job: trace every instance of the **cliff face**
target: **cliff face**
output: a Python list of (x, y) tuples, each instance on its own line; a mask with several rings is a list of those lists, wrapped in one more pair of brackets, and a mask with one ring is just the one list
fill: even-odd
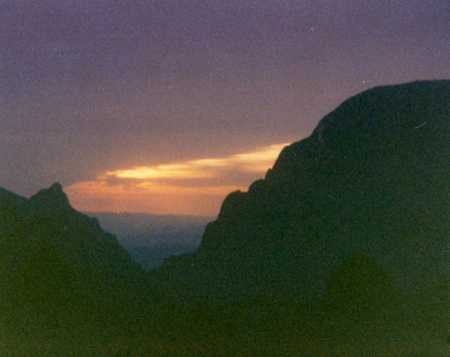
[(179, 277), (177, 288), (181, 294), (230, 296), (292, 294), (305, 297), (314, 297), (323, 292), (328, 275), (345, 259), (355, 252), (362, 252), (373, 257), (393, 276), (396, 283), (403, 287), (425, 289), (449, 275), (450, 197), (450, 81), (430, 81), (375, 88), (349, 99), (322, 120), (310, 136), (283, 149), (276, 163), (263, 180), (253, 183), (247, 192), (233, 192), (225, 200), (217, 220), (208, 225), (199, 250), (195, 255), (168, 260), (159, 274)]

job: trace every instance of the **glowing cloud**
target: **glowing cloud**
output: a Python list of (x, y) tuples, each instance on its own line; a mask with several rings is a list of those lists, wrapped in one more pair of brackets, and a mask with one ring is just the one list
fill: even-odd
[(180, 178), (202, 178), (209, 177), (208, 173), (199, 171), (195, 166), (188, 163), (184, 164), (172, 164), (158, 165), (150, 167), (137, 167), (130, 169), (112, 171), (106, 173), (106, 176), (111, 176), (124, 179), (156, 179), (173, 178), (171, 179)]
[(142, 166), (129, 169), (123, 169), (107, 172), (105, 176), (123, 179), (149, 180), (156, 179), (167, 179), (172, 180), (179, 179), (184, 180), (188, 179), (211, 178), (219, 176), (220, 171), (226, 169), (235, 168), (241, 171), (245, 171), (258, 173), (267, 170), (276, 158), (282, 148), (287, 144), (281, 144), (271, 145), (251, 152), (232, 155), (219, 158), (207, 158), (187, 161), (176, 163), (163, 164), (151, 166)]
[(139, 211), (159, 213), (188, 214), (196, 214), (207, 215), (216, 214), (225, 195), (230, 192), (239, 189), (245, 189), (259, 174), (263, 174), (266, 170), (272, 166), (280, 151), (288, 143), (282, 143), (259, 148), (252, 151), (214, 158), (203, 158), (178, 162), (165, 163), (149, 166), (143, 166), (119, 169), (110, 171), (98, 176), (95, 180), (80, 182), (65, 188), (73, 203), (78, 209), (89, 211)]

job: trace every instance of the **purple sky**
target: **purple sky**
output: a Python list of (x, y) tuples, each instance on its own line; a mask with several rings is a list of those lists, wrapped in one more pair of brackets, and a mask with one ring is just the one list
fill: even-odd
[(419, 79), (450, 78), (450, 1), (446, 0), (296, 0), (203, 0), (124, 1), (90, 0), (0, 0), (0, 186), (28, 195), (56, 180), (66, 186), (94, 179), (101, 173), (122, 168), (230, 155), (264, 146), (293, 141), (307, 134), (321, 117), (350, 95), (371, 86)]

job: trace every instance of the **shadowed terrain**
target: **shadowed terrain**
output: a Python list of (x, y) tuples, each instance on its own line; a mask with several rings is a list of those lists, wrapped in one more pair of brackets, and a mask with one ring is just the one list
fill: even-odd
[(39, 351), (43, 354), (185, 356), (387, 356), (444, 356), (448, 354), (449, 323), (450, 233), (450, 81), (427, 81), (372, 89), (349, 99), (323, 119), (308, 138), (284, 148), (274, 166), (263, 179), (253, 183), (247, 192), (233, 192), (225, 199), (219, 216), (207, 226), (199, 248), (195, 253), (169, 258), (160, 269), (146, 273), (133, 261), (112, 235), (104, 232), (97, 221), (72, 209), (60, 185), (56, 184), (28, 199), (0, 189), (0, 245), (1, 286), (0, 350), (18, 355)]
[(162, 270), (173, 274), (180, 266), (180, 278), (193, 284), (192, 294), (221, 297), (242, 295), (291, 294), (304, 298), (315, 298), (320, 295), (327, 277), (345, 258), (356, 252), (363, 252), (375, 258), (379, 264), (390, 271), (396, 283), (402, 287), (414, 290), (426, 289), (448, 274), (448, 252), (447, 248), (449, 229), (449, 167), (448, 162), (450, 151), (450, 90), (448, 81), (418, 82), (405, 85), (375, 88), (349, 99), (321, 121), (310, 137), (286, 147), (265, 179), (254, 182), (247, 192), (233, 192), (225, 199), (218, 219), (208, 225), (198, 252), (194, 255), (168, 261)]

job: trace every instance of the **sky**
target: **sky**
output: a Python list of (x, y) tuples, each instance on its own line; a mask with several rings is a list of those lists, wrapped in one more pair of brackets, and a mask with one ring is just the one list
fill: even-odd
[(252, 181), (264, 176), (283, 146), (307, 136), (321, 118), (348, 97), (373, 86), (423, 79), (450, 79), (450, 2), (446, 0), (197, 0), (39, 0), (0, 0), (0, 186), (27, 196), (56, 181), (61, 182), (75, 207), (87, 211), (122, 211), (206, 215), (216, 215), (224, 196), (235, 189), (245, 190)]

